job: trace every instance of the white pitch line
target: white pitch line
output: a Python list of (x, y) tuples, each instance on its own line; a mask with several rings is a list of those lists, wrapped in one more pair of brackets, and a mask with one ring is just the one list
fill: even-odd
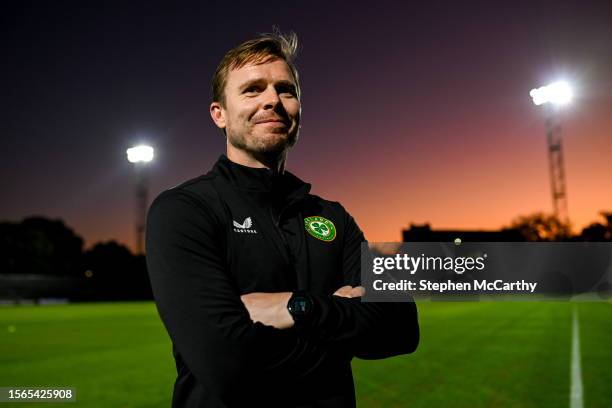
[(572, 336), (572, 349), (571, 372), (570, 408), (583, 408), (583, 388), (581, 368), (580, 340), (579, 329), (579, 322), (578, 313), (574, 305), (573, 313)]

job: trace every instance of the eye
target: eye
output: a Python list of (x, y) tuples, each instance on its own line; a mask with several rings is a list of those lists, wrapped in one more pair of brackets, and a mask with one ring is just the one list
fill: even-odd
[(297, 92), (295, 87), (290, 85), (286, 85), (284, 86), (279, 86), (277, 90), (279, 94), (288, 94), (295, 97), (296, 95), (297, 97)]
[(256, 93), (260, 91), (260, 87), (256, 85), (252, 85), (248, 87), (242, 92), (245, 93)]

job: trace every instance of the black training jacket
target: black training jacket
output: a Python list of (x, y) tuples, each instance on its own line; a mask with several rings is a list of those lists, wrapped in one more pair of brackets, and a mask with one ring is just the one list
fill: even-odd
[[(339, 287), (360, 285), (360, 245), (364, 240), (363, 233), (341, 204), (309, 194), (310, 186), (288, 172), (280, 175), (265, 168), (251, 168), (237, 164), (222, 155), (210, 172), (161, 193), (150, 207), (147, 220), (146, 255), (149, 274), (158, 311), (172, 342), (177, 372), (172, 403), (175, 408), (218, 407), (355, 407), (355, 392), (350, 362), (352, 358), (377, 359), (414, 352), (420, 337), (415, 303), (379, 303), (361, 302), (359, 298), (344, 298), (332, 295)], [(307, 327), (281, 330), (251, 320), (239, 296), (251, 292), (283, 292), (304, 289), (314, 297), (314, 318)], [(305, 217), (323, 217), (331, 222), (336, 234), (332, 240), (323, 240), (305, 230)]]

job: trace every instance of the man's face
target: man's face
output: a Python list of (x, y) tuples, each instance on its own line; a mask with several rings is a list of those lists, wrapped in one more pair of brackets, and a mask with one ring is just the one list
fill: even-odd
[(258, 65), (248, 64), (241, 68), (229, 71), (227, 77), (225, 91), (225, 106), (218, 106), (217, 113), (213, 113), (213, 117), (218, 127), (225, 128), (229, 143), (235, 147), (255, 155), (268, 154), (278, 155), (296, 143), (299, 129), (301, 106), (296, 91), (296, 84), (290, 69), (285, 61), (278, 59), (274, 59)]

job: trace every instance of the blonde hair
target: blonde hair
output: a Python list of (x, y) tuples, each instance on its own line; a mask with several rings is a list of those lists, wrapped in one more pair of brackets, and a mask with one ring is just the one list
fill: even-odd
[(219, 102), (223, 107), (225, 104), (225, 99), (224, 90), (226, 85), (228, 72), (234, 69), (238, 69), (249, 63), (256, 64), (262, 64), (275, 59), (280, 59), (286, 62), (290, 69), (294, 78), (296, 85), (297, 95), (299, 99), (301, 93), (300, 89), (298, 72), (293, 61), (294, 61), (297, 51), (298, 42), (297, 35), (293, 32), (286, 34), (282, 34), (275, 28), (272, 33), (266, 33), (260, 34), (257, 38), (246, 41), (227, 52), (221, 60), (217, 67), (212, 79), (212, 96), (213, 102)]

